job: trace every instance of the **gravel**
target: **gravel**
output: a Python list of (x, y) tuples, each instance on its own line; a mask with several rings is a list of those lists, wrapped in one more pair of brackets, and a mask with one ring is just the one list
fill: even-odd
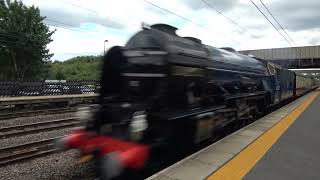
[(5, 180), (33, 180), (42, 179), (63, 180), (67, 179), (73, 180), (77, 180), (94, 179), (94, 171), (93, 164), (89, 163), (79, 164), (77, 160), (78, 155), (76, 150), (71, 150), (63, 152), (57, 153), (47, 156), (25, 161), (25, 162), (17, 164), (5, 166), (0, 168), (0, 179)]
[[(27, 160), (24, 162), (10, 165), (2, 167), (0, 167), (0, 180), (6, 179), (19, 180), (51, 179), (55, 180), (62, 179), (81, 179), (93, 179), (93, 164), (79, 164), (77, 161), (78, 154), (76, 150), (70, 150), (68, 151), (55, 153), (50, 155), (29, 160)], [(34, 134), (27, 135), (8, 138), (0, 140), (1, 147), (11, 146), (43, 139), (52, 138), (65, 135), (69, 133), (74, 128), (66, 128), (57, 130), (42, 132)]]
[[(29, 160), (19, 163), (0, 167), (0, 180), (7, 179), (21, 180), (50, 179), (56, 180), (65, 179), (81, 179), (94, 179), (94, 175), (93, 164), (89, 163), (83, 164), (79, 164), (77, 161), (78, 154), (76, 150), (70, 150), (68, 151), (55, 153), (50, 155)], [(0, 139), (1, 148), (16, 145), (44, 139), (52, 138), (65, 135), (69, 133), (74, 128), (65, 128), (61, 129), (48, 131), (27, 135), (12, 137), (4, 139)], [(40, 122), (66, 118), (73, 117), (76, 115), (73, 113), (62, 113), (64, 114), (41, 115), (37, 116), (16, 118), (8, 120), (0, 120), (0, 127), (12, 126), (17, 125)]]

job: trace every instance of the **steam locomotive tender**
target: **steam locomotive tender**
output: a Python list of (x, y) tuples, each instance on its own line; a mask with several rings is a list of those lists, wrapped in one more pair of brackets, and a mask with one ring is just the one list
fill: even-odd
[(231, 48), (216, 48), (202, 44), (200, 40), (192, 37), (181, 37), (176, 34), (176, 28), (165, 24), (156, 24), (140, 31), (131, 38), (124, 47), (112, 47), (104, 57), (103, 74), (101, 82), (100, 102), (98, 108), (88, 110), (87, 116), (82, 116), (87, 122), (85, 128), (74, 132), (60, 141), (61, 146), (79, 149), (83, 155), (91, 154), (99, 164), (97, 171), (102, 178), (109, 179), (118, 176), (125, 169), (143, 169), (147, 163), (152, 161), (153, 157), (159, 149), (178, 151), (212, 139), (220, 132), (232, 128), (241, 126), (245, 120), (261, 115), (270, 107), (311, 90), (318, 85), (317, 80), (297, 75), (293, 72), (282, 68), (272, 63), (240, 54)]

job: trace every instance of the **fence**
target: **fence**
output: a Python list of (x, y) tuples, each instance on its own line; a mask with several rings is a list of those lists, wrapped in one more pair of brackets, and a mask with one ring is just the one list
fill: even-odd
[(45, 81), (0, 81), (0, 97), (17, 96), (35, 96), (54, 95), (75, 94), (98, 93), (100, 86), (100, 81), (90, 80), (47, 80)]

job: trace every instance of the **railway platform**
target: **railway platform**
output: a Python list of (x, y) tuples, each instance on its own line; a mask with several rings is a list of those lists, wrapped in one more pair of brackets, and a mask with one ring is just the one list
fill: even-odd
[(73, 104), (79, 102), (93, 101), (94, 100), (98, 97), (98, 94), (93, 93), (89, 93), (87, 94), (79, 94), (65, 95), (61, 95), (41, 96), (30, 96), (10, 97), (0, 97), (0, 106), (9, 105), (15, 105), (28, 104), (45, 103), (64, 102), (68, 102), (69, 104)]
[(320, 91), (316, 90), (305, 95), (260, 119), (222, 139), (191, 155), (159, 172), (148, 178), (148, 180), (195, 180), (199, 179), (218, 180), (244, 179), (248, 180), (287, 179), (319, 179), (320, 147), (319, 141), (320, 137), (320, 122), (319, 118), (320, 96)]

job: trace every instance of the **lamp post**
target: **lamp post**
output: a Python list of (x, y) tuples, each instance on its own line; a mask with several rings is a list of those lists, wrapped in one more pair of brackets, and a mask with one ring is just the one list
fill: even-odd
[(102, 55), (105, 55), (105, 43), (109, 41), (108, 40), (104, 40), (104, 54)]

